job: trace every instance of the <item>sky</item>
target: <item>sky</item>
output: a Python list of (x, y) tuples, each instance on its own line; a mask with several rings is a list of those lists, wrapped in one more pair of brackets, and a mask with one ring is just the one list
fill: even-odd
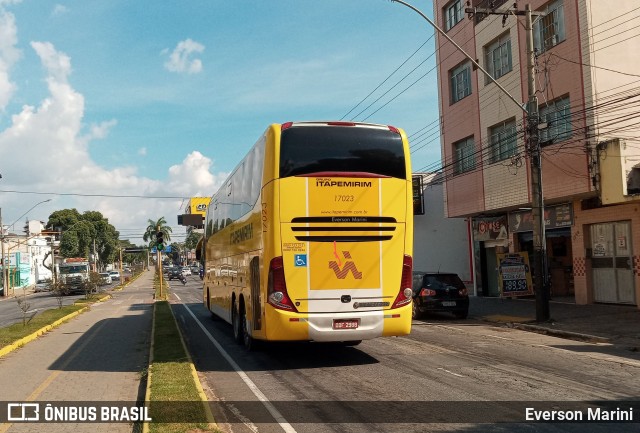
[[(310, 120), (353, 120), (393, 125), (404, 129), (411, 140), (413, 171), (437, 166), (441, 155), (437, 130), (438, 100), (433, 31), (427, 21), (405, 6), (386, 0), (195, 0), (185, 1), (119, 0), (0, 0), (0, 205), (2, 222), (11, 232), (20, 233), (26, 219), (46, 220), (53, 211), (71, 208), (100, 211), (121, 234), (121, 238), (140, 245), (149, 220), (164, 217), (173, 230), (172, 241), (184, 241), (185, 228), (177, 225), (177, 215), (183, 213), (189, 197), (210, 197), (270, 124)], [(431, 0), (413, 0), (412, 4), (431, 17), (433, 8)]]

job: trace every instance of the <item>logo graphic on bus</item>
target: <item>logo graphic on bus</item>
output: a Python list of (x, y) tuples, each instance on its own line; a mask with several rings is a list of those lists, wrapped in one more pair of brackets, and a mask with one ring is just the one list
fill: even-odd
[(307, 255), (305, 254), (296, 254), (294, 257), (294, 265), (297, 267), (306, 267), (307, 265)]
[(353, 261), (351, 261), (352, 257), (348, 251), (343, 251), (342, 254), (346, 260), (342, 269), (337, 261), (329, 261), (329, 268), (333, 270), (336, 275), (337, 279), (345, 279), (350, 271), (355, 279), (362, 279), (362, 272), (359, 271)]

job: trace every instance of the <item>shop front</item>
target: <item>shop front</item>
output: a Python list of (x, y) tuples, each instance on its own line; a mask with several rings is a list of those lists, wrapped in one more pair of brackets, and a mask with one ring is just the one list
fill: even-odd
[[(548, 205), (544, 211), (547, 261), (547, 270), (549, 274), (552, 297), (574, 296), (574, 291), (572, 242), (571, 227), (573, 223), (572, 204)], [(509, 232), (516, 235), (518, 251), (525, 251), (529, 253), (529, 257), (533, 260), (533, 224), (531, 211), (509, 212)]]
[(481, 296), (496, 297), (500, 297), (499, 267), (497, 258), (498, 254), (507, 253), (509, 248), (509, 241), (506, 215), (473, 218), (472, 225), (474, 256), (474, 261), (476, 288), (476, 295)]

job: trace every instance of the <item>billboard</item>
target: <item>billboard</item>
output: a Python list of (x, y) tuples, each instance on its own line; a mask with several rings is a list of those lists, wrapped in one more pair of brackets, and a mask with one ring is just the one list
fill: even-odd
[(199, 214), (205, 217), (206, 215), (207, 207), (210, 201), (210, 197), (192, 197), (189, 201), (185, 210), (184, 214)]

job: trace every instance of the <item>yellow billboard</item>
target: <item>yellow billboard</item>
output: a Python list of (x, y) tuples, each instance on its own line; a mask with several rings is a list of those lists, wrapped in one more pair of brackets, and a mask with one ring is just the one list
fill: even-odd
[(209, 203), (210, 199), (209, 197), (192, 197), (189, 201), (187, 206), (185, 210), (185, 214), (199, 214), (205, 217), (206, 215), (207, 207)]

